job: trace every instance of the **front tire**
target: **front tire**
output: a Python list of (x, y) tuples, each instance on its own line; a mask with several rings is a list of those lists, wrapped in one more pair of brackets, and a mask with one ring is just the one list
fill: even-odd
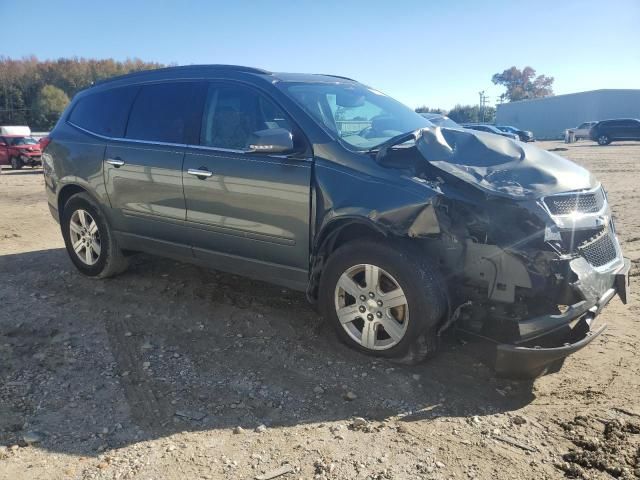
[(104, 278), (114, 276), (126, 270), (128, 263), (126, 258), (118, 247), (117, 242), (105, 218), (96, 202), (87, 193), (79, 193), (71, 197), (64, 206), (61, 218), (61, 228), (67, 251), (73, 263), (80, 272), (89, 277)]
[(21, 159), (17, 157), (12, 157), (11, 159), (11, 163), (12, 169), (17, 170), (19, 170), (23, 168), (23, 163)]
[(602, 146), (605, 146), (610, 144), (611, 142), (611, 140), (607, 135), (603, 134), (601, 135), (599, 135), (597, 139), (597, 143)]
[(437, 270), (430, 265), (425, 256), (414, 252), (408, 245), (379, 243), (368, 241), (354, 241), (339, 248), (329, 257), (320, 282), (320, 307), (323, 315), (332, 325), (341, 341), (366, 354), (389, 358), (404, 364), (417, 364), (435, 352), (437, 345), (437, 328), (446, 311), (446, 294), (443, 288), (444, 282)]

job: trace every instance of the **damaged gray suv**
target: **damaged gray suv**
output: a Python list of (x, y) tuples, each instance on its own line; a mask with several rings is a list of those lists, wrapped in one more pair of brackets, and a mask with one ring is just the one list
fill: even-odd
[(132, 252), (147, 252), (197, 263), (305, 291), (344, 342), (361, 351), (407, 363), (419, 362), (435, 351), (441, 333), (450, 327), (495, 344), (496, 370), (502, 374), (535, 376), (557, 368), (566, 356), (590, 343), (605, 327), (594, 325), (597, 315), (616, 294), (627, 302), (629, 263), (622, 254), (603, 187), (587, 170), (557, 155), (511, 139), (475, 131), (440, 128), (390, 97), (348, 78), (326, 75), (273, 73), (248, 67), (212, 65), (169, 68), (132, 74), (102, 82), (77, 94), (52, 132), (43, 156), (49, 208), (59, 223), (71, 261), (85, 276), (108, 277), (123, 271)]

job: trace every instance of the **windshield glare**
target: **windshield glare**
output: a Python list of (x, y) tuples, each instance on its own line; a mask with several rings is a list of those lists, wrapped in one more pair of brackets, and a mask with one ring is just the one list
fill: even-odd
[(399, 102), (379, 92), (361, 85), (334, 83), (283, 83), (278, 85), (317, 120), (351, 148), (357, 150), (368, 150), (373, 149), (395, 136), (433, 125), (423, 117)]
[(13, 145), (35, 145), (38, 143), (36, 139), (32, 137), (15, 137), (17, 138), (10, 139), (10, 144)]

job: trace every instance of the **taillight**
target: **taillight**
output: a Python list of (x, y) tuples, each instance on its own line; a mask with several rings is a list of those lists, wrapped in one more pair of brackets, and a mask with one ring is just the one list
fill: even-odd
[(48, 145), (51, 141), (51, 138), (48, 136), (41, 139), (40, 140), (40, 145), (41, 151), (44, 151)]

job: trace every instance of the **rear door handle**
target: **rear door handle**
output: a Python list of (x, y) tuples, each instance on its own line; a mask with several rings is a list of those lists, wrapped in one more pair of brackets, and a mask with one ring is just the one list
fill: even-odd
[(125, 163), (122, 159), (118, 158), (110, 158), (106, 160), (107, 163), (112, 165), (116, 167), (119, 167), (125, 165)]
[(210, 177), (214, 174), (211, 171), (202, 169), (191, 169), (191, 168), (187, 170), (188, 174), (196, 176), (203, 179), (206, 178)]

